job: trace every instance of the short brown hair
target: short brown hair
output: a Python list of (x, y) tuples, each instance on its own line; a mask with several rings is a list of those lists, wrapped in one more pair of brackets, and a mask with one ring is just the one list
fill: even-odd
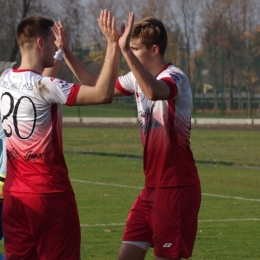
[(162, 56), (164, 55), (167, 47), (167, 43), (168, 39), (166, 30), (163, 23), (159, 20), (153, 17), (146, 17), (134, 23), (132, 30), (131, 36), (131, 40), (134, 40), (139, 38), (144, 45), (145, 45), (147, 49), (153, 46), (154, 44), (159, 46), (160, 52)]
[(22, 47), (25, 43), (29, 43), (30, 44), (35, 38), (40, 37), (45, 38), (49, 36), (50, 34), (50, 29), (53, 25), (54, 27), (54, 22), (50, 19), (43, 17), (35, 15), (29, 15), (22, 20), (17, 27), (17, 37), (18, 45)]

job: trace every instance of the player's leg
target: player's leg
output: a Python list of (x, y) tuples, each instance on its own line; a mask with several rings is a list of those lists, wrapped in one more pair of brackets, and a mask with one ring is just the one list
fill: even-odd
[[(146, 243), (145, 242), (143, 247), (140, 247), (140, 243), (137, 245), (122, 242), (118, 255), (118, 260), (144, 260), (145, 256), (150, 245), (149, 243)], [(149, 244), (147, 249), (142, 248), (144, 247), (147, 246), (145, 245), (148, 244)]]
[(6, 260), (13, 259), (13, 260), (30, 259), (36, 260), (39, 259), (36, 249), (33, 236), (32, 235), (26, 214), (25, 209), (22, 198), (12, 197), (14, 196), (5, 195), (3, 206), (3, 231), (5, 239), (4, 243)]
[(121, 246), (118, 255), (118, 260), (143, 260), (145, 257), (147, 251), (150, 247), (152, 243), (152, 237), (153, 233), (149, 221), (149, 206), (148, 208), (149, 201), (148, 197), (149, 193), (149, 189), (144, 189), (140, 194), (134, 203), (130, 211), (127, 219)]
[[(71, 260), (76, 260), (80, 259), (80, 226), (78, 213), (74, 192), (65, 192), (53, 197), (31, 198), (28, 203), (33, 207), (33, 211), (27, 210), (27, 213), (31, 220), (31, 228), (34, 235), (36, 245), (38, 254), (41, 259), (64, 260), (62, 259)], [(33, 220), (38, 219), (38, 222)]]
[(157, 189), (155, 198), (156, 198), (153, 215), (153, 227), (154, 235), (153, 240), (155, 259), (174, 259), (189, 258), (192, 254), (194, 244), (197, 231), (198, 215), (201, 199), (201, 195), (200, 184), (192, 186), (184, 187), (160, 188)]

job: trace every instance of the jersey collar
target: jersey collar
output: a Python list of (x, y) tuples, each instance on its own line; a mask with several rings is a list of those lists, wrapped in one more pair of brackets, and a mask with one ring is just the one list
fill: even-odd
[(156, 76), (157, 78), (159, 74), (165, 70), (171, 65), (173, 64), (170, 62), (169, 63), (165, 65), (162, 69)]
[(22, 69), (14, 68), (12, 71), (16, 73), (23, 72), (33, 72), (37, 74), (42, 75), (38, 72), (33, 70), (27, 69)]

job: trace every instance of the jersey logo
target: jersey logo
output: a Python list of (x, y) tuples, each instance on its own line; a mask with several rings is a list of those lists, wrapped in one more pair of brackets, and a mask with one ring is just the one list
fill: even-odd
[(180, 79), (181, 81), (182, 75), (181, 74), (174, 72), (176, 73), (170, 73), (171, 78), (173, 79), (176, 84), (179, 83)]
[(52, 77), (50, 78), (51, 82), (55, 80), (56, 79)]
[(165, 243), (163, 246), (163, 247), (168, 248), (170, 248), (172, 245), (172, 243)]

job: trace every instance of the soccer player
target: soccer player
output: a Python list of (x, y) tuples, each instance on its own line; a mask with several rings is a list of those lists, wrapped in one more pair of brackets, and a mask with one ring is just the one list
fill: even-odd
[[(4, 129), (7, 140), (7, 175), (4, 187), (3, 226), (5, 238), (5, 249), (6, 259), (31, 259), (74, 260), (80, 259), (80, 227), (77, 207), (74, 193), (68, 175), (68, 171), (63, 154), (62, 139), (62, 121), (61, 106), (64, 104), (69, 106), (108, 103), (112, 102), (114, 89), (118, 71), (119, 56), (118, 35), (115, 24), (115, 19), (108, 10), (102, 10), (98, 22), (99, 26), (107, 41), (107, 47), (103, 66), (99, 76), (93, 85), (83, 85), (68, 83), (63, 80), (51, 77), (45, 77), (41, 74), (46, 68), (54, 66), (54, 55), (58, 48), (63, 49), (61, 42), (56, 42), (56, 32), (52, 29), (54, 22), (50, 19), (34, 15), (27, 16), (20, 22), (17, 28), (17, 38), (22, 58), (20, 67), (16, 69), (7, 69), (0, 78), (1, 114)], [(61, 24), (57, 24), (57, 29), (61, 34), (63, 30)]]
[(121, 247), (119, 251), (118, 260), (139, 260), (144, 259), (146, 252), (150, 246), (154, 247), (155, 260), (189, 258), (192, 254), (197, 229), (198, 215), (201, 199), (200, 182), (190, 146), (190, 134), (191, 126), (190, 117), (192, 101), (192, 95), (189, 80), (182, 70), (165, 61), (165, 53), (167, 46), (167, 33), (163, 23), (158, 19), (151, 17), (147, 17), (133, 24), (135, 15), (131, 14), (131, 20), (119, 42), (120, 48), (131, 72), (119, 78), (116, 85), (116, 95), (135, 95), (136, 99), (141, 138), (144, 149), (143, 159), (145, 179), (145, 187), (132, 206), (127, 220)]
[[(181, 70), (165, 60), (165, 53), (167, 46), (167, 33), (163, 23), (159, 19), (148, 17), (134, 23), (134, 13), (129, 13), (128, 25), (124, 29), (119, 39), (119, 45), (122, 53), (131, 71), (127, 74), (118, 78), (115, 90), (114, 96), (135, 95), (136, 99), (141, 139), (144, 148), (143, 155), (143, 165), (145, 177), (145, 186), (134, 203), (128, 216), (121, 246), (118, 255), (118, 260), (143, 260), (148, 249), (152, 246), (154, 250), (154, 259), (174, 259), (189, 258), (192, 254), (197, 230), (198, 216), (201, 199), (201, 193), (200, 182), (192, 152), (190, 148), (190, 134), (191, 126), (190, 117), (192, 101), (192, 93), (188, 77)], [(78, 63), (73, 55), (69, 55), (64, 58), (68, 65), (81, 82), (85, 82), (84, 73), (86, 69), (83, 65)]]

